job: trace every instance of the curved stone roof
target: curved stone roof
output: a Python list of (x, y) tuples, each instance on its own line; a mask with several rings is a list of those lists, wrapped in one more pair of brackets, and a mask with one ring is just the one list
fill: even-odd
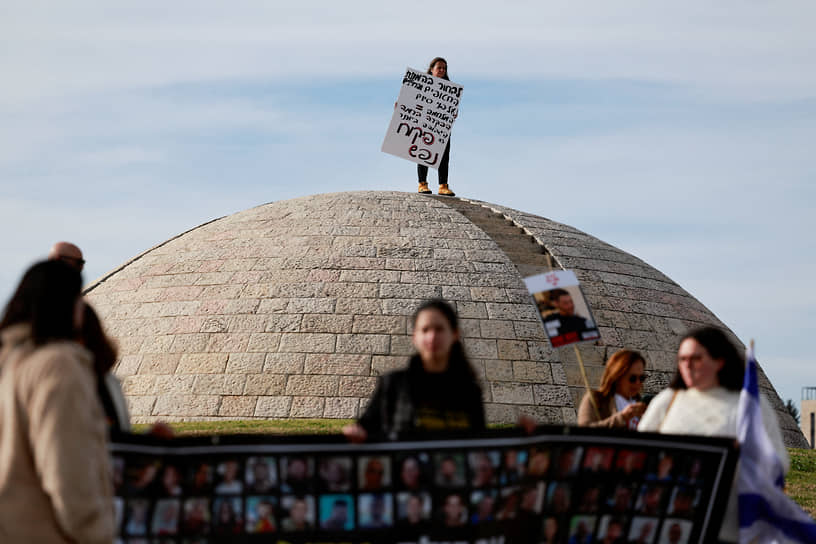
[[(228, 418), (356, 417), (372, 392), (379, 374), (404, 365), (411, 352), (409, 316), (421, 300), (440, 296), (454, 303), (461, 317), (465, 348), (482, 382), (489, 421), (514, 422), (520, 410), (552, 423), (573, 422), (583, 388), (573, 350), (552, 350), (521, 278), (548, 269), (548, 257), (555, 267), (576, 270), (602, 333), (601, 341), (580, 348), (592, 384), (598, 383), (606, 358), (622, 346), (642, 351), (647, 359), (647, 390), (656, 391), (666, 385), (674, 368), (678, 338), (691, 327), (707, 323), (728, 329), (706, 308), (665, 275), (635, 257), (574, 228), (541, 217), (487, 203), (409, 193), (368, 191), (324, 194), (267, 204), (206, 223), (152, 248), (91, 285), (86, 292), (121, 349), (117, 369), (135, 421)], [(776, 407), (789, 445), (803, 447), (804, 438), (763, 374), (760, 384)]]

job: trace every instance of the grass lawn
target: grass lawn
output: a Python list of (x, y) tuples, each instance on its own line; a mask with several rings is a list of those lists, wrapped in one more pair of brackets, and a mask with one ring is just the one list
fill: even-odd
[[(244, 420), (177, 422), (171, 423), (173, 430), (179, 435), (187, 436), (221, 434), (255, 433), (262, 434), (333, 434), (340, 433), (342, 426), (352, 421), (350, 420), (322, 419), (298, 419), (294, 420)], [(791, 469), (787, 477), (786, 493), (792, 498), (812, 516), (816, 518), (816, 450), (789, 449), (791, 460)], [(134, 431), (143, 433), (149, 426), (147, 425), (134, 425)]]
[(816, 518), (816, 450), (794, 449), (789, 449), (791, 460), (791, 468), (786, 480), (787, 485), (786, 490), (787, 494), (792, 498), (809, 513), (812, 517)]
[[(183, 436), (190, 436), (224, 434), (333, 434), (340, 433), (343, 426), (354, 420), (328, 419), (302, 419), (280, 420), (238, 420), (175, 422), (169, 423), (176, 434)], [(134, 432), (145, 432), (150, 425), (134, 425)]]

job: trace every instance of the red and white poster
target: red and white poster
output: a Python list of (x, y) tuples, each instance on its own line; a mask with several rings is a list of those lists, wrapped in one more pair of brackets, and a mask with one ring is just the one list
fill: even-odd
[(528, 277), (524, 281), (536, 304), (546, 332), (552, 346), (556, 348), (579, 342), (595, 340), (601, 337), (588, 303), (580, 287), (579, 282), (573, 271), (560, 270)]

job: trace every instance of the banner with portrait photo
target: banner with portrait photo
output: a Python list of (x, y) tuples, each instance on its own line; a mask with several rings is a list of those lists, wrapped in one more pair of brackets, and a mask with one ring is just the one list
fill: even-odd
[(453, 124), (458, 114), (458, 109), (463, 86), (411, 68), (406, 68), (399, 95), (381, 150), (385, 152), (425, 166), (438, 169), (445, 149), (448, 144)]
[(600, 338), (600, 333), (588, 302), (581, 289), (578, 279), (571, 270), (558, 270), (525, 278), (524, 281), (536, 304), (546, 332), (552, 346), (556, 348), (585, 341), (593, 341)]
[(288, 543), (408, 543), (455, 542), (507, 544), (599, 541), (608, 537), (614, 541), (668, 542), (669, 535), (681, 542), (705, 542), (717, 533), (737, 460), (733, 440), (553, 426), (539, 428), (534, 435), (520, 435), (517, 430), (497, 430), (474, 434), (427, 435), (390, 442), (354, 445), (337, 436), (230, 436), (182, 438), (166, 441), (143, 435), (117, 434), (112, 445), (118, 543), (163, 543), (267, 542)]

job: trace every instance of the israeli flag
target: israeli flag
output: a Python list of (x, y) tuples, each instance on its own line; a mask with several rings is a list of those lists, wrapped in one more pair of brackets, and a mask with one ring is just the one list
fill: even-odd
[(737, 429), (740, 446), (740, 463), (737, 480), (739, 512), (739, 542), (744, 543), (754, 542), (767, 543), (816, 543), (816, 522), (783, 492), (784, 480), (784, 468), (763, 426), (758, 389), (756, 365), (753, 350), (749, 348), (743, 388), (741, 392), (738, 411)]

